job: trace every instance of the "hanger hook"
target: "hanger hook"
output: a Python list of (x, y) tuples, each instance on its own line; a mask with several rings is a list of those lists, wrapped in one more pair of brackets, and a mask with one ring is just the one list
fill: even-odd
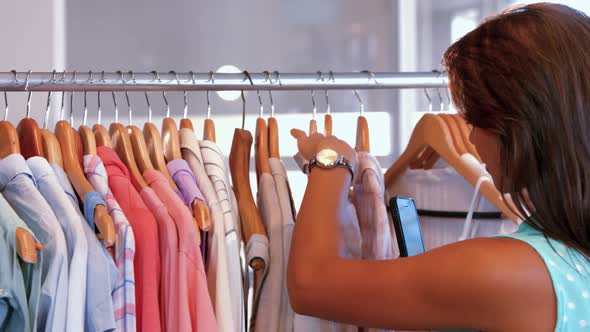
[[(190, 71), (189, 72), (189, 73), (191, 76), (190, 82), (194, 85), (196, 85), (195, 74), (192, 70)], [(188, 112), (188, 100), (187, 102), (187, 114)]]
[[(97, 124), (100, 125), (101, 123), (102, 112), (101, 103), (101, 91), (99, 88), (97, 95), (97, 101), (98, 105), (97, 114)], [(105, 76), (105, 72), (103, 69), (101, 73), (101, 78), (100, 82), (103, 83), (106, 81)]]
[[(262, 118), (263, 116), (264, 107), (263, 104), (259, 89), (256, 89), (258, 99), (259, 103), (259, 117)], [(245, 74), (249, 81), (252, 86), (254, 86), (254, 84), (250, 74), (247, 70), (243, 71), (244, 75)]]
[[(165, 91), (162, 91), (162, 96), (165, 103), (166, 109), (166, 117), (169, 118), (170, 116), (170, 107), (166, 95)], [(155, 74), (158, 82), (161, 83), (162, 81), (159, 74), (155, 69), (152, 73)]]
[[(316, 119), (317, 111), (317, 107), (315, 97), (315, 93), (314, 89), (311, 89), (312, 108), (312, 120), (314, 120)], [(316, 81), (322, 78), (320, 72), (320, 78), (316, 80)]]
[(364, 70), (362, 71), (361, 72), (361, 73), (365, 73), (369, 75), (369, 79), (373, 79), (374, 83), (377, 85), (381, 84), (376, 80), (376, 76), (375, 75), (372, 71), (368, 70)]
[[(187, 94), (186, 90), (183, 89), (183, 98), (184, 102), (183, 115), (183, 119), (187, 119), (188, 107)], [(177, 82), (178, 86), (182, 85), (181, 84), (177, 73), (173, 70), (169, 71), (169, 74), (173, 74)]]
[[(133, 116), (133, 112), (130, 101), (129, 95), (127, 90), (126, 89), (125, 93), (128, 111), (128, 121), (130, 126), (132, 125), (133, 121), (132, 122)], [(135, 76), (133, 70), (129, 70), (128, 73), (130, 74), (133, 84), (136, 84), (136, 81)]]
[[(207, 119), (210, 119), (211, 117), (211, 107), (209, 90), (208, 88), (206, 91), (207, 110)], [(211, 84), (215, 84), (214, 72), (213, 71), (209, 71), (209, 75), (210, 77), (208, 81), (206, 82), (211, 82)]]
[[(268, 92), (271, 105), (271, 117), (273, 117), (274, 119), (275, 113), (275, 109), (274, 102), (272, 94), (272, 89), (269, 89)], [(264, 71), (264, 75), (265, 73), (267, 75), (267, 79), (271, 85), (275, 84), (273, 83), (271, 73), (268, 71)]]
[(423, 89), (425, 90), (423, 90), (426, 97), (429, 103), (429, 113), (432, 113), (433, 109), (432, 101), (431, 98), (428, 93), (426, 88)]
[[(434, 71), (438, 74), (437, 77), (439, 74), (443, 85), (443, 88), (446, 94), (447, 99), (447, 103), (445, 109), (447, 112), (450, 108), (451, 101), (450, 98), (449, 91), (447, 87), (447, 85), (445, 81), (445, 72), (443, 71), (436, 70)], [(441, 99), (441, 101), (441, 106), (443, 103)]]
[[(83, 121), (83, 125), (86, 125), (87, 123), (87, 116), (88, 112), (87, 101), (87, 90), (84, 90), (84, 106)], [(89, 70), (89, 77), (88, 81), (91, 86), (93, 83), (93, 74), (92, 70)]]
[(356, 89), (352, 91), (355, 95), (359, 103), (360, 107), (360, 116), (363, 116), (364, 114), (364, 104), (360, 96), (359, 95), (357, 90)]
[[(437, 93), (440, 103), (439, 113), (440, 112), (444, 112), (445, 110), (444, 101), (441, 94), (440, 87), (437, 87), (436, 89)], [(440, 72), (437, 70), (433, 70), (432, 72), (436, 74), (437, 78), (440, 76)]]
[[(144, 95), (146, 100), (148, 111), (148, 123), (151, 123), (152, 117), (152, 109), (151, 104), (149, 98), (148, 92), (146, 91), (144, 91)], [(155, 73), (155, 71), (152, 71), (152, 73)], [(157, 76), (157, 73), (156, 74)]]
[(25, 80), (25, 91), (28, 91), (27, 101), (26, 112), (26, 118), (30, 118), (30, 113), (31, 97), (32, 91), (28, 90), (29, 84), (29, 80), (31, 72), (31, 70), (30, 69), (27, 73)]
[[(73, 120), (73, 100), (75, 91), (73, 90), (71, 91), (70, 100), (70, 124), (72, 127), (74, 123)], [(72, 80), (72, 84), (76, 84), (77, 75), (77, 71), (75, 69), (73, 72)]]
[[(5, 108), (4, 121), (7, 121), (8, 117), (9, 108), (8, 103), (7, 95), (7, 91), (5, 89), (4, 94)], [(14, 76), (14, 82), (17, 83), (18, 83), (17, 73), (16, 70), (11, 70)]]
[[(47, 125), (48, 123), (50, 110), (51, 96), (51, 89), (48, 93), (46, 108), (43, 127), (45, 129), (47, 129)], [(51, 80), (50, 80), (52, 84), (55, 84), (56, 70), (53, 70)]]
[[(331, 114), (331, 108), (329, 100), (329, 96), (328, 89), (323, 90), (325, 91), (326, 109), (326, 114)], [(324, 77), (323, 73), (319, 70), (316, 72), (320, 75), (320, 79), (323, 83), (324, 81)], [(333, 73), (334, 72), (330, 71), (331, 79), (333, 80)], [(328, 79), (329, 81), (330, 79), (330, 78)]]
[[(62, 91), (61, 93), (61, 97), (60, 116), (60, 120), (63, 120), (64, 118), (65, 108), (64, 104), (65, 106), (64, 98), (65, 100), (65, 91)], [(64, 69), (60, 82), (65, 82), (66, 72)]]

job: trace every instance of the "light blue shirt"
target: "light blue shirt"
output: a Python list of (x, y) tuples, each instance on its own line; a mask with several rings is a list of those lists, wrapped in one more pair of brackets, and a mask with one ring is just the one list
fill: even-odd
[(77, 209), (70, 202), (59, 183), (57, 177), (47, 161), (41, 157), (31, 157), (26, 161), (32, 171), (34, 177), (39, 191), (50, 205), (60, 224), (66, 240), (68, 249), (69, 267), (68, 301), (67, 312), (66, 331), (76, 332), (84, 330), (84, 315), (86, 292), (81, 290), (86, 290), (88, 243), (83, 230), (85, 222), (76, 211)]
[(0, 160), (0, 191), (8, 202), (19, 216), (29, 227), (44, 246), (42, 268), (41, 293), (37, 323), (38, 330), (53, 331), (64, 331), (66, 319), (68, 286), (68, 269), (67, 248), (65, 238), (58, 221), (51, 208), (38, 190), (31, 171), (21, 154), (12, 154)]
[(26, 224), (17, 215), (1, 194), (0, 197), (0, 254), (0, 308), (0, 331), (36, 331), (36, 318), (39, 300), (41, 284), (41, 278), (42, 252), (38, 252), (38, 260), (36, 264), (30, 264), (18, 259), (16, 248), (16, 229), (20, 227), (32, 233)]
[(99, 241), (94, 232), (94, 226), (87, 223), (79, 208), (77, 197), (64, 171), (58, 166), (54, 164), (50, 164), (57, 179), (64, 196), (74, 208), (75, 212), (80, 223), (84, 224), (83, 230), (87, 241), (88, 249), (88, 256), (86, 285), (84, 289), (86, 293), (85, 318), (85, 326), (84, 331), (90, 332), (113, 331), (115, 330), (114, 308), (111, 295), (115, 285), (117, 269), (112, 258), (102, 243)]
[(588, 258), (566, 246), (561, 242), (546, 238), (542, 233), (523, 222), (516, 233), (504, 236), (520, 240), (528, 244), (538, 252), (545, 264), (551, 277), (557, 301), (557, 322), (555, 331), (564, 332), (590, 330), (590, 264)]

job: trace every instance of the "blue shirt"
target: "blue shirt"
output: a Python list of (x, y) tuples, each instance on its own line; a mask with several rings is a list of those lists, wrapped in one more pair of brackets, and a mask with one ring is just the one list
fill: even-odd
[(66, 331), (70, 331), (75, 332), (84, 330), (84, 313), (86, 292), (80, 290), (86, 289), (88, 244), (83, 230), (84, 222), (76, 212), (77, 208), (72, 205), (60, 185), (58, 180), (48, 162), (43, 157), (31, 157), (26, 161), (33, 173), (39, 191), (47, 201), (55, 214), (63, 232), (68, 246), (69, 272), (68, 298)]
[(557, 322), (555, 331), (563, 332), (578, 331), (586, 329), (590, 331), (590, 264), (588, 258), (568, 247), (561, 242), (551, 239), (547, 239), (544, 235), (524, 222), (519, 228), (518, 232), (502, 237), (510, 237), (525, 242), (535, 249), (545, 263), (551, 277), (557, 301)]
[(79, 208), (77, 197), (69, 181), (65, 172), (58, 166), (54, 164), (50, 164), (61, 188), (63, 194), (74, 208), (79, 222), (84, 225), (83, 229), (88, 245), (88, 257), (86, 286), (85, 325), (84, 331), (94, 332), (105, 331), (115, 331), (114, 308), (111, 295), (114, 289), (117, 271), (113, 260), (103, 244), (99, 241), (94, 232), (94, 226), (86, 222)]
[(19, 216), (29, 227), (44, 246), (42, 268), (41, 293), (37, 323), (38, 330), (53, 331), (65, 331), (68, 285), (68, 265), (66, 241), (58, 221), (50, 206), (37, 189), (32, 173), (21, 154), (12, 154), (0, 160), (0, 191), (8, 202)]
[(38, 260), (36, 264), (30, 264), (18, 259), (16, 248), (16, 229), (20, 227), (32, 233), (9, 205), (1, 194), (0, 197), (0, 241), (0, 272), (0, 319), (0, 331), (36, 331), (36, 320), (41, 284), (42, 252), (38, 252)]

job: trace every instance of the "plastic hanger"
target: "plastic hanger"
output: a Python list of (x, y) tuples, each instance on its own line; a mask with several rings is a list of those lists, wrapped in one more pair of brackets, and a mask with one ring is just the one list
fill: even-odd
[[(252, 236), (256, 234), (266, 236), (266, 232), (262, 220), (260, 213), (256, 206), (252, 193), (249, 176), (249, 167), (251, 147), (253, 140), (251, 132), (244, 130), (246, 109), (244, 93), (242, 90), (241, 95), (243, 106), (242, 128), (235, 128), (229, 159), (229, 163), (234, 192), (238, 203), (238, 208), (240, 216), (242, 231), (244, 238), (244, 242), (248, 243)], [(255, 270), (263, 270), (266, 264), (262, 258), (255, 258), (247, 263)]]
[[(211, 118), (211, 105), (209, 95), (209, 90), (206, 91), (207, 109), (207, 117), (204, 122), (203, 140), (207, 140), (212, 142), (216, 142), (215, 128), (215, 124)], [(214, 74), (211, 70), (209, 73), (210, 77), (210, 81), (213, 85), (214, 83)]]
[[(166, 166), (160, 133), (155, 125), (151, 122), (152, 114), (151, 106), (148, 105), (148, 121), (144, 125), (143, 132), (145, 140), (152, 163), (157, 170), (166, 178), (173, 189), (178, 192), (179, 191), (177, 186), (174, 182)], [(159, 78), (159, 75), (154, 71), (151, 72)]]
[[(177, 160), (182, 159), (182, 155), (180, 147), (180, 140), (178, 131), (174, 120), (170, 116), (170, 107), (164, 91), (163, 90), (162, 94), (166, 107), (166, 117), (163, 121), (162, 128), (162, 139), (164, 154), (167, 161)], [(207, 231), (211, 228), (210, 215), (209, 209), (206, 203), (199, 199), (195, 199), (191, 204), (191, 209), (193, 216), (197, 223), (200, 230)], [(184, 92), (184, 103), (185, 115), (188, 107), (186, 92)], [(176, 73), (172, 72), (176, 77), (179, 86), (180, 82)]]
[[(19, 140), (17, 131), (7, 119), (8, 115), (8, 104), (6, 91), (4, 91), (5, 107), (5, 112), (4, 119), (0, 123), (0, 160), (12, 154), (20, 154)], [(16, 251), (23, 261), (32, 264), (38, 263), (38, 256), (36, 252), (44, 249), (42, 244), (35, 241), (31, 233), (22, 227), (17, 227), (16, 232)]]
[[(25, 159), (35, 156), (39, 156), (43, 157), (43, 152), (42, 139), (40, 129), (36, 121), (32, 118), (30, 118), (30, 109), (32, 92), (28, 88), (31, 71), (29, 69), (25, 81), (25, 91), (28, 91), (26, 111), (26, 117), (20, 121), (17, 127), (19, 138), (21, 153)], [(15, 77), (15, 81), (19, 82), (16, 78), (16, 71), (12, 71)]]
[[(410, 163), (426, 146), (430, 146), (473, 186), (482, 175), (485, 175), (485, 170), (480, 170), (476, 169), (467, 163), (459, 154), (454, 146), (450, 131), (443, 120), (439, 117), (433, 114), (425, 114), (418, 123), (413, 132), (407, 147), (398, 160), (389, 168), (385, 174), (385, 182), (386, 188), (391, 188), (398, 178), (407, 168)], [(516, 222), (518, 221), (518, 217), (512, 212), (504, 202), (501, 195), (491, 182), (485, 181), (481, 186), (481, 191), (485, 198), (503, 213), (506, 217)]]
[[(47, 129), (48, 124), (51, 105), (51, 98), (52, 92), (50, 91), (48, 92), (47, 101), (43, 128), (41, 131), (43, 154), (49, 163), (58, 165), (59, 167), (63, 169), (63, 162), (61, 152), (61, 148), (57, 139), (53, 133)], [(56, 72), (54, 69), (52, 76), (52, 82), (55, 83), (55, 78)], [(64, 73), (65, 76), (65, 70)]]
[[(268, 120), (268, 149), (269, 157), (272, 158), (280, 159), (279, 140), (279, 133), (278, 122), (275, 116), (275, 110), (274, 101), (272, 95), (272, 90), (268, 90), (269, 97), (271, 105), (271, 115)], [(266, 71), (264, 72), (267, 76), (267, 78), (271, 85), (273, 84), (272, 78), (269, 72)], [(282, 84), (279, 71), (275, 71), (279, 85), (283, 85)]]
[[(268, 159), (269, 155), (268, 138), (268, 131), (266, 123), (263, 116), (264, 109), (262, 101), (259, 90), (256, 90), (259, 103), (259, 116), (256, 121), (255, 138), (255, 164), (257, 179), (259, 182), (261, 174), (265, 173), (270, 174), (270, 168)], [(254, 85), (251, 77), (248, 71), (243, 71), (244, 74), (250, 82), (251, 85)]]
[[(84, 91), (84, 106), (83, 121), (82, 125), (78, 128), (78, 132), (81, 138), (83, 149), (84, 155), (97, 155), (96, 145), (97, 146), (94, 133), (87, 125), (88, 108), (87, 103), (87, 91)], [(91, 85), (93, 82), (93, 75), (92, 71), (89, 71), (89, 78), (88, 80)]]
[[(147, 187), (147, 183), (144, 179), (137, 166), (132, 145), (126, 129), (121, 123), (115, 122), (109, 126), (109, 132), (113, 147), (116, 152), (128, 169), (131, 177), (132, 184), (139, 193), (143, 188)], [(126, 96), (128, 104), (129, 125), (132, 125), (132, 110), (129, 103), (128, 94), (126, 91)], [(124, 82), (122, 73), (120, 72), (122, 81)], [(134, 79), (132, 72), (131, 72), (133, 79)]]
[[(99, 90), (97, 95), (98, 105), (97, 118), (97, 122), (92, 128), (95, 138), (97, 146), (103, 146), (107, 147), (112, 148), (112, 144), (111, 141), (110, 136), (107, 130), (101, 123), (102, 114), (101, 101), (101, 91)], [(118, 123), (118, 111), (115, 98), (115, 92), (111, 91), (112, 96), (115, 107), (115, 122)], [(105, 73), (106, 72), (102, 71), (102, 75), (101, 82), (105, 82)]]
[[(64, 166), (64, 169), (75, 190), (83, 202), (87, 193), (94, 190), (92, 186), (85, 177), (75, 151), (76, 146), (74, 132), (75, 132), (68, 122), (64, 120), (61, 120), (56, 123), (55, 133), (61, 147)], [(113, 246), (115, 239), (115, 230), (113, 221), (109, 215), (107, 209), (104, 205), (97, 205), (94, 212), (94, 223), (99, 231), (98, 237), (104, 241), (107, 247)], [(70, 113), (70, 120), (74, 119), (71, 111)], [(73, 79), (75, 82), (75, 73)]]

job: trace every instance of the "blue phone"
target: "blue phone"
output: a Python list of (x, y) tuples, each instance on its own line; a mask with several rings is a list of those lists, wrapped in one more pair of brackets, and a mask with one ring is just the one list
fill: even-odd
[(390, 200), (390, 209), (400, 253), (400, 257), (414, 256), (425, 252), (422, 234), (416, 207), (413, 199), (409, 198), (396, 196)]

